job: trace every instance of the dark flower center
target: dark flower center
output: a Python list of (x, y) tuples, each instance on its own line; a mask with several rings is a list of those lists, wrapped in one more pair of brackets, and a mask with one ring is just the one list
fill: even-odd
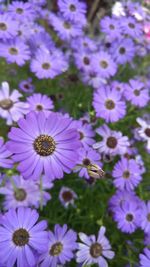
[(63, 22), (65, 23), (63, 25), (65, 29), (70, 29), (71, 28), (71, 24), (67, 22)]
[(148, 129), (145, 129), (144, 133), (149, 137), (150, 137), (150, 128), (146, 128)]
[(27, 89), (31, 88), (30, 87), (28, 84), (24, 84), (24, 88)]
[(140, 90), (136, 89), (135, 88), (134, 93), (137, 97), (138, 96), (140, 95)]
[(83, 161), (83, 163), (85, 166), (89, 166), (91, 163), (89, 159), (87, 158), (86, 157)]
[(83, 60), (83, 61), (85, 65), (89, 65), (90, 63), (90, 61), (88, 57), (84, 57)]
[(70, 11), (74, 12), (75, 10), (76, 12), (76, 6), (72, 4), (69, 6)]
[(114, 25), (110, 24), (109, 27), (112, 31), (113, 30), (115, 29)]
[(13, 101), (10, 99), (3, 99), (5, 100), (1, 100), (0, 103), (0, 107), (5, 110), (9, 110), (13, 105)]
[(29, 240), (29, 234), (25, 229), (21, 228), (17, 230), (13, 233), (13, 235), (12, 240), (16, 246), (26, 246), (24, 245), (28, 244)]
[(84, 134), (83, 133), (79, 131), (80, 136), (80, 140), (82, 140), (84, 138)]
[(0, 23), (0, 30), (5, 31), (7, 30), (7, 25), (4, 23)]
[(101, 256), (102, 252), (102, 250), (103, 250), (101, 245), (99, 243), (95, 243), (91, 245), (90, 249), (90, 253), (92, 257), (97, 258), (100, 256)]
[(122, 47), (119, 49), (119, 53), (123, 55), (124, 53), (125, 55), (126, 49), (123, 47)]
[(126, 220), (130, 222), (133, 221), (134, 218), (132, 214), (131, 215), (130, 213), (126, 215)]
[(105, 107), (109, 110), (111, 110), (115, 108), (115, 104), (111, 99), (107, 99), (109, 100), (106, 100), (105, 105)]
[(133, 23), (129, 23), (128, 26), (132, 29), (136, 28), (135, 27), (135, 25)]
[(110, 148), (115, 148), (117, 145), (117, 139), (116, 138), (111, 136), (112, 137), (108, 137), (107, 142), (107, 146)]
[(108, 63), (106, 61), (102, 60), (101, 62), (100, 60), (100, 66), (104, 69), (106, 69), (108, 67)]
[(36, 106), (36, 110), (38, 111), (42, 111), (43, 110), (43, 106), (39, 104), (37, 105)]
[(64, 191), (62, 194), (62, 198), (63, 198), (65, 202), (71, 201), (73, 198), (72, 192), (71, 192), (68, 190)]
[(150, 213), (148, 213), (147, 215), (147, 219), (150, 223)]
[(53, 256), (57, 256), (61, 253), (63, 249), (63, 245), (59, 242), (58, 242), (54, 244), (53, 244), (51, 248), (50, 249), (49, 254)]
[(12, 55), (17, 55), (18, 54), (18, 50), (16, 48), (12, 47), (9, 49), (9, 53)]
[(50, 69), (51, 65), (48, 63), (43, 63), (42, 66), (42, 68), (46, 70)]
[(40, 135), (40, 136), (36, 138), (33, 145), (36, 152), (41, 156), (48, 156), (52, 154), (55, 150), (56, 146), (56, 144), (54, 140), (51, 136), (45, 135)]
[(22, 188), (18, 188), (14, 193), (14, 196), (17, 201), (24, 201), (25, 200), (27, 195), (26, 191)]
[(130, 172), (127, 170), (123, 172), (123, 178), (128, 179), (130, 176)]
[(25, 11), (21, 8), (17, 8), (16, 11), (16, 13), (21, 14)]

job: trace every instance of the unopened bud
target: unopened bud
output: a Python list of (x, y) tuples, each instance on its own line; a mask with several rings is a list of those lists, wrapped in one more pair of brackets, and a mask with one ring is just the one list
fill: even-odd
[(94, 164), (90, 164), (87, 168), (87, 169), (89, 176), (96, 179), (100, 179), (104, 177), (105, 173), (98, 165)]

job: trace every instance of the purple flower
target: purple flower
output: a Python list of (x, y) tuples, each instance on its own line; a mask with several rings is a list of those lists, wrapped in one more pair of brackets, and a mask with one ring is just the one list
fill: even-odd
[(104, 226), (102, 226), (99, 231), (98, 234), (98, 235), (97, 239), (95, 235), (93, 235), (87, 236), (87, 235), (83, 233), (79, 233), (79, 236), (81, 240), (83, 243), (78, 243), (79, 245), (79, 249), (77, 253), (77, 262), (82, 263), (84, 264), (82, 266), (94, 264), (98, 264), (99, 267), (104, 267), (108, 266), (107, 262), (106, 262), (105, 258), (111, 259), (113, 258), (115, 254), (114, 253), (111, 249), (111, 246), (108, 240), (105, 236), (105, 232), (106, 230)]
[(68, 187), (63, 186), (60, 191), (59, 194), (59, 199), (62, 205), (66, 208), (68, 208), (69, 205), (75, 206), (74, 205), (75, 198), (76, 199), (78, 198), (76, 193), (71, 189)]
[(121, 132), (112, 130), (105, 124), (104, 124), (95, 131), (103, 138), (102, 141), (95, 143), (93, 146), (94, 149), (98, 149), (99, 152), (108, 155), (121, 155), (125, 154), (129, 145), (129, 141), (127, 136), (123, 136)]
[(133, 17), (124, 17), (123, 19), (122, 17), (121, 23), (121, 27), (124, 34), (126, 35), (126, 34), (132, 37), (133, 38), (141, 38), (142, 34), (142, 24), (138, 23), (137, 22)]
[(9, 3), (8, 12), (11, 16), (13, 18), (17, 20), (18, 21), (23, 22), (23, 21), (27, 22), (34, 19), (35, 17), (35, 12), (32, 6), (32, 4), (28, 3), (29, 2), (25, 3), (20, 1), (13, 1), (10, 5)]
[(91, 125), (87, 123), (85, 124), (81, 121), (74, 120), (71, 124), (71, 128), (73, 128), (77, 129), (78, 132), (80, 136), (80, 140), (82, 144), (85, 149), (87, 148), (88, 150), (89, 146), (93, 145), (95, 141), (94, 142), (93, 136), (94, 138), (95, 134), (93, 130)]
[(16, 39), (10, 40), (1, 44), (0, 49), (0, 56), (6, 58), (7, 62), (10, 63), (15, 63), (20, 66), (23, 66), (30, 58), (30, 53), (29, 48), (21, 39), (17, 38)]
[(94, 96), (93, 105), (96, 112), (96, 116), (101, 118), (105, 119), (106, 122), (115, 122), (124, 117), (126, 112), (126, 107), (125, 102), (121, 100), (122, 95), (118, 92), (116, 90), (112, 90), (109, 86), (105, 86), (98, 89), (94, 94)]
[[(6, 182), (5, 186), (0, 188), (0, 194), (4, 195), (5, 197), (5, 199), (3, 205), (5, 209), (6, 210), (7, 210), (11, 208), (16, 208), (21, 206), (24, 207), (30, 207), (34, 206), (35, 207), (39, 207), (40, 199), (40, 193), (38, 185), (35, 184), (32, 180), (26, 181), (21, 177), (23, 176), (16, 175), (11, 177), (11, 181), (8, 179), (7, 184)], [(13, 181), (13, 185), (11, 182), (12, 181)]]
[(140, 226), (140, 222), (141, 210), (138, 205), (135, 201), (124, 201), (120, 207), (116, 208), (114, 215), (114, 219), (117, 223), (118, 228), (123, 232), (126, 233), (132, 233)]
[(32, 93), (34, 91), (35, 87), (32, 83), (32, 78), (28, 78), (27, 80), (22, 80), (19, 84), (19, 89), (24, 92), (27, 93)]
[[(90, 177), (87, 170), (87, 167), (92, 164), (96, 164), (101, 167), (102, 165), (102, 163), (100, 161), (101, 158), (99, 153), (98, 153), (94, 150), (91, 148), (86, 148), (88, 149), (82, 148), (79, 151), (79, 159), (77, 165), (75, 169), (75, 172), (78, 172), (79, 170), (79, 177), (83, 177), (87, 179), (91, 178)], [(79, 166), (82, 165), (84, 166)]]
[(40, 49), (44, 51), (44, 50), (46, 51), (47, 50), (52, 52), (55, 48), (56, 50), (54, 42), (53, 43), (52, 39), (48, 33), (42, 30), (43, 31), (35, 32), (35, 33), (30, 35), (29, 41), (29, 45), (31, 50), (34, 55), (36, 55), (37, 50)]
[(87, 72), (92, 70), (92, 63), (91, 56), (92, 58), (92, 53), (88, 52), (90, 51), (86, 49), (81, 49), (83, 50), (79, 49), (81, 50), (79, 51), (75, 53), (74, 52), (75, 63), (78, 69), (82, 70), (83, 71)]
[(134, 188), (138, 186), (142, 179), (140, 167), (134, 159), (127, 160), (126, 158), (122, 158), (119, 162), (116, 163), (112, 173), (112, 175), (114, 179), (113, 184), (114, 182), (115, 187), (121, 190), (122, 190), (126, 189), (127, 191), (134, 190)]
[(59, 0), (58, 2), (58, 6), (60, 10), (60, 11), (65, 19), (69, 20), (73, 21), (72, 22), (85, 24), (86, 20), (85, 18), (86, 10), (86, 4), (77, 0)]
[(53, 14), (51, 17), (50, 22), (54, 29), (57, 33), (60, 39), (64, 40), (69, 41), (73, 38), (79, 37), (79, 36), (83, 35), (82, 26), (82, 24), (78, 23), (76, 23), (76, 24), (65, 19), (64, 18)]
[(48, 238), (48, 234), (45, 230), (47, 226), (46, 221), (42, 221), (38, 223), (37, 222), (39, 215), (36, 210), (32, 210), (29, 208), (25, 208), (21, 207), (17, 209), (19, 210), (11, 209), (6, 213), (4, 215), (1, 219), (0, 234), (0, 259), (3, 265), (12, 267), (16, 264), (17, 267), (22, 267), (26, 266), (33, 267), (36, 263), (36, 259), (37, 255), (45, 251), (47, 247)]
[(4, 141), (2, 137), (0, 137), (0, 167), (7, 168), (11, 168), (13, 166), (13, 162), (10, 158), (12, 154), (7, 148), (5, 144), (4, 145)]
[(3, 82), (2, 85), (0, 92), (0, 117), (6, 119), (7, 124), (10, 125), (14, 122), (13, 121), (17, 122), (19, 118), (24, 117), (22, 116), (28, 112), (28, 104), (20, 101), (19, 98), (23, 96), (16, 90), (12, 90), (14, 91), (10, 92), (9, 85), (7, 82)]
[(119, 24), (117, 19), (115, 18), (111, 18), (107, 16), (106, 16), (102, 19), (101, 19), (100, 23), (101, 31), (107, 35), (109, 39), (109, 40), (113, 41), (115, 39), (116, 42), (116, 39), (121, 37), (121, 31), (120, 24)]
[(93, 68), (101, 77), (102, 78), (109, 78), (110, 76), (114, 76), (117, 70), (117, 66), (115, 62), (113, 60), (111, 56), (112, 55), (110, 55), (106, 52), (102, 52), (104, 51), (97, 53), (96, 53), (92, 59), (92, 62)]
[(80, 147), (80, 143), (78, 140), (79, 136), (76, 130), (70, 127), (71, 120), (63, 117), (63, 115), (52, 113), (47, 118), (43, 112), (37, 113), (31, 112), (27, 114), (25, 119), (23, 118), (18, 121), (19, 128), (12, 127), (9, 135), (10, 141), (6, 144), (10, 151), (14, 153), (13, 158), (15, 162), (20, 162), (17, 168), (22, 174), (25, 179), (31, 179), (38, 180), (43, 172), (51, 180), (58, 178), (63, 178), (65, 172), (70, 173), (72, 168), (76, 165), (78, 158), (78, 148)]
[(131, 62), (135, 54), (135, 47), (133, 42), (132, 39), (127, 38), (122, 40), (122, 39), (118, 41), (114, 41), (111, 47), (110, 52), (111, 53), (114, 60), (119, 64), (124, 64), (128, 62)]
[(70, 261), (74, 256), (73, 251), (77, 248), (77, 244), (76, 241), (77, 237), (76, 233), (72, 230), (68, 230), (67, 227), (67, 225), (63, 225), (62, 228), (60, 225), (56, 224), (54, 229), (54, 233), (50, 231), (49, 233), (49, 237), (48, 248), (46, 252), (41, 255), (39, 260), (40, 264), (39, 266), (42, 267), (57, 267), (59, 263), (60, 264), (64, 265), (66, 262), (70, 262)]
[(144, 231), (146, 233), (150, 233), (150, 201), (149, 201), (146, 203), (143, 202), (142, 208), (141, 219), (141, 227)]
[(75, 53), (76, 52), (80, 51), (78, 50), (79, 46), (81, 51), (83, 50), (84, 51), (85, 49), (91, 52), (93, 52), (97, 50), (97, 44), (94, 39), (92, 39), (89, 37), (85, 35), (86, 36), (80, 36), (77, 38), (71, 40), (71, 49), (72, 47), (74, 51), (75, 49)]
[(32, 72), (36, 74), (36, 76), (40, 79), (46, 78), (50, 78), (52, 79), (56, 76), (67, 70), (68, 66), (68, 64), (65, 57), (64, 56), (61, 51), (55, 49), (51, 55), (48, 51), (43, 51), (39, 49), (35, 56), (36, 57), (31, 60), (30, 68)]
[(146, 90), (144, 83), (140, 81), (135, 79), (132, 79), (128, 82), (130, 83), (126, 85), (125, 88), (124, 94), (126, 99), (130, 101), (131, 101), (132, 104), (139, 107), (143, 107), (146, 106), (150, 98), (149, 97), (149, 92), (147, 88)]
[(149, 267), (150, 265), (150, 249), (146, 248), (145, 248), (143, 252), (144, 253), (139, 255), (140, 261), (140, 267)]
[(5, 40), (3, 41), (10, 39), (11, 39), (17, 35), (18, 25), (19, 24), (10, 17), (12, 16), (9, 16), (6, 12), (5, 14), (1, 14), (0, 17), (0, 39)]
[(111, 211), (115, 213), (115, 212), (117, 208), (122, 206), (123, 203), (128, 201), (130, 202), (134, 202), (141, 207), (141, 202), (142, 202), (140, 198), (137, 196), (136, 196), (134, 191), (119, 190), (110, 198), (109, 203), (109, 207)]
[(27, 98), (27, 102), (29, 105), (29, 111), (32, 111), (39, 112), (43, 111), (46, 117), (48, 117), (48, 116), (51, 112), (50, 110), (54, 108), (53, 102), (52, 101), (47, 95), (43, 95), (39, 93), (35, 94), (33, 94), (33, 95)]

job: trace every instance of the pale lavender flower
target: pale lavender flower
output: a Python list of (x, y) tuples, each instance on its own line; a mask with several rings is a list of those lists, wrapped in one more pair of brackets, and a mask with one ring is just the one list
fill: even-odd
[(28, 112), (28, 104), (23, 102), (21, 102), (19, 98), (23, 96), (16, 90), (12, 90), (14, 91), (10, 92), (9, 84), (7, 82), (3, 82), (0, 91), (0, 117), (6, 119), (7, 124), (10, 125), (14, 122), (13, 121), (17, 122), (21, 117)]

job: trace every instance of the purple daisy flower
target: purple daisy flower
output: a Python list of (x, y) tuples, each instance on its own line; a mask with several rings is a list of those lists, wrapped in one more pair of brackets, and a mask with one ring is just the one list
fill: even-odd
[(6, 12), (5, 14), (1, 14), (0, 19), (0, 39), (5, 40), (3, 41), (10, 39), (11, 39), (17, 35), (18, 27), (18, 23), (16, 21), (12, 20), (11, 16), (9, 16)]
[(13, 1), (10, 5), (9, 3), (8, 12), (11, 16), (13, 18), (18, 21), (22, 22), (25, 21), (29, 21), (35, 19), (35, 15), (36, 15), (34, 8), (33, 8), (32, 4), (28, 3), (29, 2), (25, 3), (21, 1)]
[(82, 50), (84, 51), (86, 49), (91, 52), (95, 52), (97, 49), (97, 42), (96, 44), (95, 40), (92, 39), (85, 35), (86, 36), (79, 36), (79, 37), (72, 40), (71, 41), (71, 48), (77, 52), (78, 52), (78, 51), (79, 46), (82, 52)]
[(122, 40), (122, 39), (118, 41), (114, 41), (111, 47), (110, 52), (111, 53), (114, 60), (119, 64), (124, 64), (128, 62), (131, 62), (133, 58), (135, 55), (135, 47), (133, 42), (132, 39), (127, 38)]
[(76, 241), (77, 237), (77, 235), (72, 229), (68, 230), (66, 224), (61, 227), (60, 225), (56, 224), (54, 229), (54, 233), (50, 231), (49, 233), (49, 237), (48, 248), (46, 252), (41, 255), (39, 261), (40, 265), (38, 266), (43, 267), (57, 267), (59, 263), (60, 264), (64, 265), (66, 262), (70, 262), (72, 258), (73, 260), (74, 255), (73, 253), (75, 249), (76, 251), (77, 245)]
[(40, 49), (44, 51), (44, 50), (48, 50), (52, 52), (54, 48), (56, 50), (55, 45), (52, 39), (48, 33), (43, 30), (39, 32), (37, 32), (35, 33), (30, 35), (29, 42), (28, 40), (30, 48), (33, 54), (35, 55), (38, 49)]
[(53, 14), (51, 17), (50, 22), (54, 29), (57, 33), (61, 40), (69, 41), (73, 38), (79, 37), (79, 36), (83, 35), (82, 24), (80, 26), (80, 23), (76, 24), (65, 19), (64, 18)]
[(97, 117), (105, 119), (106, 122), (115, 122), (124, 117), (126, 113), (126, 107), (125, 102), (121, 100), (122, 95), (118, 92), (116, 90), (112, 90), (109, 86), (104, 86), (106, 87), (102, 87), (95, 92), (94, 94), (93, 105), (96, 112), (96, 115)]
[(114, 253), (111, 249), (111, 246), (108, 239), (105, 237), (105, 233), (106, 229), (103, 225), (98, 232), (98, 236), (97, 239), (95, 235), (93, 235), (87, 236), (87, 235), (83, 233), (79, 233), (79, 236), (81, 240), (83, 243), (78, 243), (79, 245), (79, 249), (77, 253), (77, 262), (82, 263), (82, 266), (94, 264), (98, 264), (99, 267), (104, 267), (108, 266), (107, 262), (104, 258), (111, 259), (113, 258), (115, 254)]
[[(95, 164), (101, 167), (102, 167), (102, 163), (100, 161), (101, 157), (99, 153), (98, 153), (94, 150), (91, 148), (86, 148), (88, 149), (81, 148), (79, 152), (79, 159), (77, 165), (75, 169), (75, 172), (79, 172), (79, 177), (83, 177), (87, 179), (91, 178), (90, 177), (88, 173), (87, 167), (92, 164)], [(82, 165), (84, 166), (79, 166)]]
[(114, 219), (117, 223), (118, 228), (123, 232), (126, 233), (132, 233), (140, 226), (140, 222), (141, 210), (135, 201), (124, 201), (120, 207), (116, 208), (114, 215)]
[(71, 189), (68, 187), (63, 186), (60, 191), (59, 194), (59, 199), (62, 205), (66, 208), (68, 208), (69, 205), (75, 206), (74, 203), (75, 199), (77, 199), (78, 198), (76, 193)]
[(150, 249), (146, 248), (145, 248), (143, 252), (144, 253), (139, 255), (140, 261), (140, 267), (149, 267), (150, 265)]
[(30, 68), (32, 72), (36, 74), (36, 75), (39, 79), (50, 78), (52, 79), (56, 76), (67, 70), (68, 66), (67, 60), (66, 59), (61, 51), (57, 50), (53, 51), (53, 52), (51, 55), (50, 53), (46, 51), (38, 50), (38, 51), (35, 56), (36, 57), (31, 60)]
[(102, 77), (100, 78), (109, 78), (110, 76), (114, 76), (117, 70), (117, 66), (115, 62), (113, 60), (111, 56), (111, 54), (110, 56), (107, 52), (101, 51), (103, 52), (96, 53), (92, 58), (93, 69)]
[(120, 20), (122, 30), (124, 34), (126, 34), (132, 37), (133, 38), (141, 38), (142, 34), (142, 24), (138, 23), (133, 17), (126, 17), (122, 18), (121, 22)]
[(11, 209), (6, 213), (5, 213), (1, 219), (0, 234), (0, 257), (2, 264), (12, 267), (16, 264), (17, 267), (22, 267), (27, 266), (31, 267), (35, 266), (36, 262), (37, 255), (45, 251), (47, 247), (48, 239), (48, 234), (45, 230), (47, 226), (46, 221), (42, 221), (38, 223), (37, 222), (39, 215), (36, 210), (32, 210), (29, 208), (25, 208), (21, 207), (17, 209), (19, 210)]
[(140, 167), (134, 159), (127, 160), (126, 158), (122, 158), (119, 162), (116, 163), (113, 170), (112, 175), (114, 179), (113, 184), (114, 182), (115, 187), (121, 190), (122, 190), (126, 189), (127, 191), (134, 190), (134, 188), (138, 186), (142, 179)]
[(122, 94), (122, 96), (125, 89), (125, 83), (123, 83), (119, 81), (114, 80), (114, 82), (113, 80), (111, 84), (112, 90), (115, 90), (121, 93), (119, 94)]
[(94, 144), (93, 147), (94, 149), (98, 149), (99, 153), (103, 153), (107, 155), (121, 155), (125, 154), (130, 144), (127, 136), (123, 136), (121, 132), (119, 131), (115, 131), (111, 130), (108, 126), (104, 124), (103, 126), (99, 127), (96, 131), (103, 139), (103, 140)]
[(35, 87), (32, 83), (32, 78), (28, 78), (27, 80), (22, 80), (19, 84), (19, 89), (24, 92), (27, 93), (33, 93), (33, 92), (35, 89)]
[(31, 112), (26, 115), (26, 118), (19, 119), (18, 124), (19, 128), (12, 127), (10, 132), (8, 136), (11, 140), (6, 144), (9, 150), (14, 153), (13, 159), (17, 162), (19, 162), (18, 169), (22, 174), (25, 179), (31, 179), (38, 180), (43, 172), (51, 180), (58, 178), (63, 178), (65, 172), (70, 173), (72, 168), (74, 168), (77, 162), (78, 158), (78, 150), (80, 146), (79, 135), (75, 129), (70, 127), (71, 120), (63, 117), (63, 115), (52, 113), (47, 118), (43, 112), (37, 113)]
[(134, 191), (119, 190), (110, 198), (109, 203), (109, 207), (111, 211), (115, 213), (116, 209), (116, 208), (121, 207), (123, 203), (128, 201), (131, 202), (135, 202), (138, 206), (139, 204), (139, 208), (141, 207), (142, 203), (141, 199), (137, 196), (136, 195)]
[(144, 83), (140, 81), (135, 79), (131, 79), (127, 85), (125, 87), (124, 95), (127, 100), (130, 101), (131, 101), (132, 104), (139, 107), (143, 107), (146, 106), (150, 98), (149, 97), (149, 93), (148, 89), (145, 88), (145, 84)]
[(79, 51), (75, 53), (74, 52), (75, 63), (78, 69), (82, 70), (83, 71), (87, 72), (92, 70), (92, 59), (91, 61), (92, 54), (88, 51), (90, 50), (84, 49), (81, 50), (80, 48), (80, 51)]
[(15, 38), (17, 39), (7, 41), (7, 42), (1, 44), (0, 49), (0, 56), (6, 58), (7, 62), (10, 63), (15, 63), (20, 66), (23, 66), (30, 58), (30, 53), (29, 48), (23, 41), (18, 38)]
[(70, 127), (73, 128), (77, 129), (78, 132), (80, 136), (80, 140), (84, 148), (87, 149), (94, 144), (95, 140), (92, 138), (96, 135), (95, 134), (93, 130), (91, 125), (87, 123), (85, 124), (81, 121), (74, 120), (74, 122), (73, 120)]
[(115, 18), (113, 18), (106, 16), (102, 19), (101, 19), (100, 23), (101, 31), (107, 35), (109, 39), (109, 40), (113, 41), (115, 38), (115, 40), (121, 37), (121, 31), (120, 24), (119, 24), (117, 19)]
[(87, 8), (85, 3), (77, 0), (58, 0), (58, 6), (60, 10), (60, 11), (65, 19), (70, 20), (73, 22), (77, 23), (79, 22), (83, 24), (84, 25), (86, 21), (85, 14), (86, 14), (86, 10)]
[[(21, 206), (24, 207), (31, 207), (33, 206), (37, 208), (39, 207), (40, 199), (40, 193), (38, 185), (35, 184), (32, 180), (26, 181), (21, 177), (23, 176), (16, 175), (11, 177), (11, 181), (8, 179), (6, 184), (5, 185), (5, 186), (0, 188), (0, 194), (4, 195), (5, 197), (3, 205), (5, 210), (9, 210), (11, 208), (16, 208)], [(12, 180), (13, 183), (11, 183)]]
[(47, 95), (43, 95), (39, 93), (35, 94), (33, 94), (33, 95), (27, 98), (27, 102), (29, 105), (29, 111), (32, 111), (39, 112), (43, 111), (46, 117), (48, 117), (48, 116), (51, 112), (50, 110), (54, 108), (53, 102), (52, 101)]
[(28, 112), (28, 104), (20, 101), (19, 98), (23, 96), (16, 90), (14, 90), (10, 93), (9, 85), (7, 82), (3, 82), (0, 91), (0, 117), (6, 119), (7, 124), (10, 125), (14, 122), (13, 121), (17, 122), (19, 118), (24, 117), (22, 116)]
[(4, 145), (4, 141), (2, 137), (0, 137), (0, 167), (7, 168), (11, 168), (13, 166), (13, 162), (10, 158), (12, 154), (7, 148), (5, 144)]
[(146, 233), (150, 233), (150, 201), (149, 201), (146, 203), (143, 202), (142, 208), (141, 219), (141, 227), (144, 231)]

